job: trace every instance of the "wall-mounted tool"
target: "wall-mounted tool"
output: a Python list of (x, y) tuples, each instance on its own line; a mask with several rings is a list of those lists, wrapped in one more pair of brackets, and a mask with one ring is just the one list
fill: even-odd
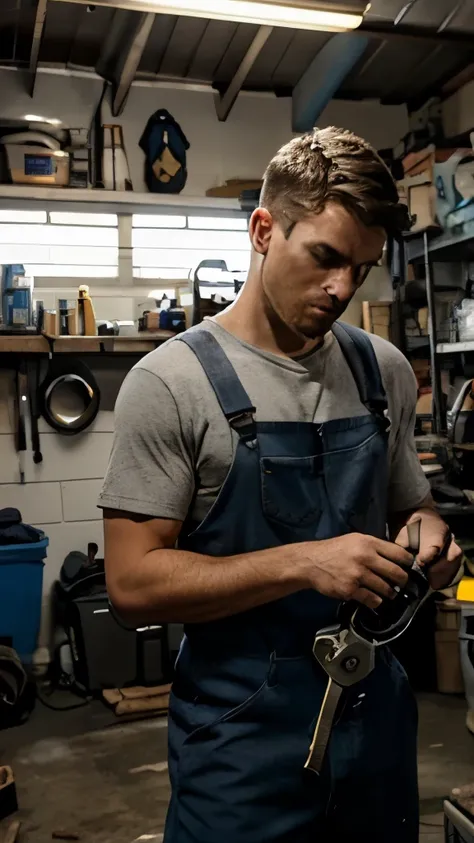
[(16, 375), (16, 405), (15, 409), (16, 421), (16, 448), (18, 455), (19, 464), (20, 482), (25, 484), (25, 454), (27, 449), (26, 436), (26, 414), (28, 398), (28, 389), (26, 369), (26, 364), (23, 360), (18, 367)]
[(27, 374), (28, 380), (29, 406), (30, 414), (31, 436), (34, 463), (38, 464), (42, 462), (43, 458), (40, 447), (40, 441), (38, 425), (40, 414), (40, 410), (38, 400), (38, 394), (40, 374), (41, 360), (38, 359), (28, 364)]
[(96, 381), (90, 369), (81, 361), (75, 358), (64, 360), (53, 355), (50, 361), (48, 371), (38, 390), (38, 400), (42, 415), (51, 427), (58, 432), (71, 435), (84, 431), (96, 418), (100, 405), (100, 392)]
[[(432, 592), (426, 573), (416, 560), (420, 545), (421, 519), (408, 524), (409, 551), (415, 556), (406, 586), (398, 589), (396, 599), (384, 601), (377, 610), (349, 603), (343, 605), (341, 622), (317, 633), (313, 650), (315, 657), (328, 676), (328, 684), (305, 767), (319, 773), (323, 763), (337, 706), (344, 689), (350, 687), (368, 676), (374, 667), (376, 649), (399, 638), (408, 628), (416, 614)], [(453, 537), (449, 533), (444, 546), (440, 552), (438, 559), (446, 554)]]

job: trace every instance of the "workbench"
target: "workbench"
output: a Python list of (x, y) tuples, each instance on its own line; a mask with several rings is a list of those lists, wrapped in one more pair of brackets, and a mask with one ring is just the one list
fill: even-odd
[(60, 353), (69, 353), (80, 355), (91, 353), (109, 353), (144, 354), (176, 335), (172, 332), (164, 330), (153, 332), (145, 332), (130, 336), (57, 336), (42, 334), (32, 334), (0, 335), (0, 354), (13, 353), (20, 355)]

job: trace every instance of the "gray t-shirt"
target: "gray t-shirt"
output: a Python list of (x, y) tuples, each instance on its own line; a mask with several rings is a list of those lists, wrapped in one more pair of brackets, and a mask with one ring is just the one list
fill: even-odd
[[(229, 471), (238, 437), (229, 427), (205, 374), (193, 352), (182, 342), (174, 338), (142, 359), (126, 377), (116, 403), (115, 414), (115, 436), (109, 465), (98, 506), (146, 515), (183, 521), (190, 510), (194, 521), (202, 520), (212, 505)], [(334, 335), (328, 332), (322, 346), (303, 357), (291, 359), (260, 350), (239, 340), (212, 320), (206, 320), (202, 326), (216, 337), (230, 360), (255, 407), (257, 421), (324, 422), (332, 419), (365, 415), (367, 411), (360, 400), (356, 384)], [(416, 383), (410, 364), (396, 347), (375, 335), (370, 335), (379, 364), (388, 399), (391, 424), (389, 440), (389, 505), (391, 512), (417, 507), (429, 492), (429, 485), (420, 466), (413, 438), (416, 401)]]

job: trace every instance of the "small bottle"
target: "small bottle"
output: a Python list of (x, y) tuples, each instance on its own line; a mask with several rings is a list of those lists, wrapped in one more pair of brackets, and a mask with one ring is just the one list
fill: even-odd
[(164, 294), (160, 304), (160, 314), (159, 325), (160, 329), (164, 330), (168, 330), (169, 326), (169, 311), (171, 303), (167, 296)]
[(97, 335), (97, 331), (94, 308), (89, 292), (89, 287), (86, 285), (80, 285), (78, 296), (78, 313), (79, 335), (88, 336), (93, 336)]

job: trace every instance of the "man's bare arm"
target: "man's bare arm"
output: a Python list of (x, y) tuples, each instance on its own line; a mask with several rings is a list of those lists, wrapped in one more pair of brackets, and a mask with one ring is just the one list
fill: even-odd
[(172, 622), (206, 622), (242, 612), (310, 587), (338, 600), (354, 599), (373, 608), (379, 605), (382, 597), (394, 596), (388, 581), (401, 586), (406, 582), (406, 573), (401, 566), (409, 564), (411, 558), (407, 552), (397, 545), (366, 535), (352, 534), (324, 541), (297, 543), (246, 554), (220, 558), (174, 549), (182, 526), (181, 522), (104, 510), (105, 558), (108, 591), (112, 603), (125, 620), (134, 623)]

